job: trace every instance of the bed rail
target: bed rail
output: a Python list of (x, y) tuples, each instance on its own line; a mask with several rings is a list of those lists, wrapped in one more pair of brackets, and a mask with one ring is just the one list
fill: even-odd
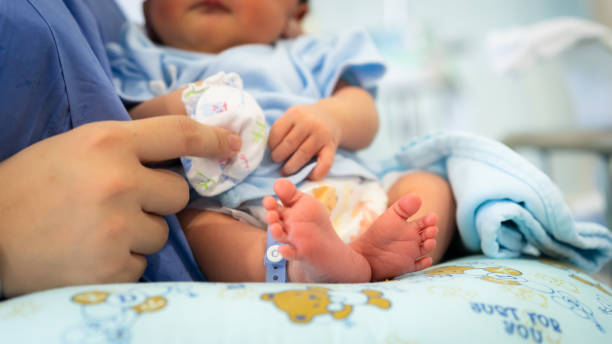
[(543, 168), (545, 172), (550, 173), (550, 167), (547, 163), (549, 159), (547, 158), (555, 151), (569, 151), (589, 153), (597, 155), (604, 163), (607, 169), (607, 176), (604, 187), (604, 195), (606, 202), (606, 216), (608, 228), (612, 228), (612, 130), (578, 130), (576, 131), (545, 133), (539, 132), (514, 134), (507, 137), (503, 140), (505, 144), (514, 149), (519, 148), (529, 148), (537, 150), (543, 159)]

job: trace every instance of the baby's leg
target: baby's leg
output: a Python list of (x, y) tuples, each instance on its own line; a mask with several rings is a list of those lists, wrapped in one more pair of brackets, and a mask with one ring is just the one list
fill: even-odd
[[(282, 180), (279, 187), (275, 186), (275, 191), (288, 207), (281, 207), (272, 196), (263, 200), (268, 209), (267, 218), (277, 220), (271, 221), (270, 230), (278, 241), (287, 242), (287, 236), (296, 249), (283, 245), (279, 250), (288, 260), (288, 278), (293, 282), (369, 282), (371, 275), (371, 269), (367, 259), (355, 252), (338, 237), (331, 224), (328, 213), (321, 203), (313, 197), (299, 192), (288, 180)], [(227, 215), (215, 212), (189, 209), (179, 213), (179, 219), (200, 268), (207, 278), (212, 281), (229, 282), (265, 282), (264, 256), (266, 248), (266, 232), (260, 229), (238, 221)]]
[(434, 174), (425, 172), (415, 172), (402, 177), (395, 182), (388, 192), (388, 205), (393, 204), (403, 196), (409, 194), (416, 194), (421, 198), (422, 204), (419, 210), (408, 218), (413, 220), (430, 213), (436, 214), (438, 219), (437, 226), (439, 230), (436, 239), (436, 247), (430, 255), (434, 264), (440, 261), (446, 251), (453, 236), (456, 231), (455, 215), (456, 209), (455, 201), (450, 187), (447, 181), (440, 177)]
[[(288, 273), (289, 279), (294, 282), (366, 282), (372, 279), (372, 263), (386, 265), (388, 256), (383, 255), (377, 256), (363, 246), (347, 245), (338, 237), (331, 224), (328, 213), (321, 203), (313, 197), (299, 192), (288, 180), (279, 180), (275, 186), (275, 190), (285, 206), (278, 205), (273, 198), (269, 197), (264, 200), (264, 205), (268, 211), (267, 218), (271, 232), (275, 239), (288, 244), (280, 247), (280, 252), (289, 260)], [(215, 212), (189, 209), (179, 214), (179, 219), (195, 257), (202, 271), (210, 280), (228, 282), (265, 281), (265, 268), (263, 261), (266, 245), (266, 234), (263, 230), (238, 221), (227, 215)], [(431, 229), (432, 217), (427, 217), (407, 224), (404, 219), (415, 216), (410, 212), (416, 211), (418, 205), (414, 206), (414, 196), (406, 196), (377, 219), (370, 230), (362, 237), (377, 239), (371, 241), (382, 247), (401, 247), (401, 241), (408, 241), (410, 245), (421, 247), (425, 255), (430, 247), (427, 243), (433, 236)], [(402, 258), (399, 273), (421, 269), (427, 266), (428, 260), (416, 260), (418, 253), (408, 253), (412, 258)], [(393, 228), (396, 221), (404, 231), (386, 232), (384, 228)], [(396, 233), (411, 233), (407, 240)], [(376, 276), (380, 276), (382, 269), (376, 268)], [(416, 240), (413, 233), (420, 233)], [(363, 244), (367, 241), (356, 241)], [(364, 257), (365, 252), (370, 257)]]
[(188, 209), (181, 212), (178, 217), (195, 258), (201, 270), (210, 281), (225, 282), (261, 282), (265, 281), (264, 253), (266, 248), (266, 232), (260, 228), (243, 223), (227, 215), (217, 212)]
[(372, 280), (377, 281), (395, 277), (399, 275), (424, 269), (432, 265), (432, 259), (424, 256), (432, 252), (436, 245), (436, 237), (438, 230), (436, 226), (438, 220), (436, 215), (431, 213), (415, 220), (407, 221), (410, 217), (416, 213), (421, 205), (421, 200), (417, 195), (409, 194), (402, 197), (394, 203), (382, 214), (375, 220), (365, 233), (360, 236), (350, 244), (355, 250), (363, 255), (369, 262), (372, 269)]

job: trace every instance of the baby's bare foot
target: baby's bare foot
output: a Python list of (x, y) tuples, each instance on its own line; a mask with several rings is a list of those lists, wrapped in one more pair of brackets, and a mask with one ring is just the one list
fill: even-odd
[(329, 218), (329, 214), (323, 205), (315, 198), (310, 195), (302, 193), (289, 181), (285, 179), (281, 179), (274, 183), (274, 190), (283, 204), (278, 204), (274, 198), (269, 196), (263, 199), (263, 206), (267, 210), (266, 217), (270, 232), (274, 239), (286, 245), (279, 246), (279, 252), (288, 260), (288, 277), (291, 282), (367, 282), (371, 280), (371, 270), (370, 265), (364, 257), (342, 241), (335, 231)]
[(352, 248), (363, 255), (370, 263), (372, 270), (372, 280), (377, 281), (395, 277), (399, 275), (424, 269), (432, 265), (432, 259), (424, 256), (432, 251), (436, 244), (435, 237), (438, 231), (437, 225), (437, 216), (431, 213), (413, 221), (406, 221), (409, 217), (416, 213), (421, 204), (420, 197), (410, 194), (402, 197), (377, 218), (367, 231), (350, 244)]

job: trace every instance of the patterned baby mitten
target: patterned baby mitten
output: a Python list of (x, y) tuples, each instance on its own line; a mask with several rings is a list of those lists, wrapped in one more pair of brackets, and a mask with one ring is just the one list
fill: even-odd
[(191, 84), (182, 92), (182, 99), (187, 111), (188, 116), (202, 123), (227, 129), (239, 135), (242, 140), (242, 147), (239, 153), (234, 157), (222, 160), (187, 156), (181, 158), (185, 173), (188, 180), (198, 193), (204, 196), (212, 196), (217, 195), (231, 188), (248, 176), (260, 163), (264, 154), (266, 142), (266, 121), (262, 110), (253, 97), (243, 90), (241, 77), (234, 73), (228, 73), (220, 72), (197, 84)]

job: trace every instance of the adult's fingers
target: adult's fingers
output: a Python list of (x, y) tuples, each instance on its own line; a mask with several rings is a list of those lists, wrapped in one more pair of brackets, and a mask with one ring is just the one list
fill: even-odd
[(240, 137), (227, 130), (202, 124), (188, 117), (180, 115), (173, 116), (163, 116), (131, 121), (127, 123), (132, 135), (133, 149), (142, 162), (153, 162), (173, 159), (182, 156), (194, 156), (216, 158), (226, 158), (234, 155), (239, 151), (241, 144)]
[(184, 178), (174, 172), (162, 169), (151, 169), (143, 167), (143, 171), (140, 175), (141, 180), (139, 194), (139, 199), (142, 209), (147, 212), (162, 215), (168, 215), (175, 214), (185, 207), (189, 199), (189, 189), (187, 183)]
[(168, 238), (168, 225), (163, 217), (143, 212), (135, 219), (134, 224), (133, 240), (129, 250), (135, 254), (145, 255), (152, 254), (161, 250)]
[(133, 253), (128, 258), (127, 266), (116, 276), (115, 275), (112, 281), (107, 281), (105, 282), (120, 283), (124, 283), (137, 282), (144, 272), (147, 265), (147, 261), (144, 255)]

